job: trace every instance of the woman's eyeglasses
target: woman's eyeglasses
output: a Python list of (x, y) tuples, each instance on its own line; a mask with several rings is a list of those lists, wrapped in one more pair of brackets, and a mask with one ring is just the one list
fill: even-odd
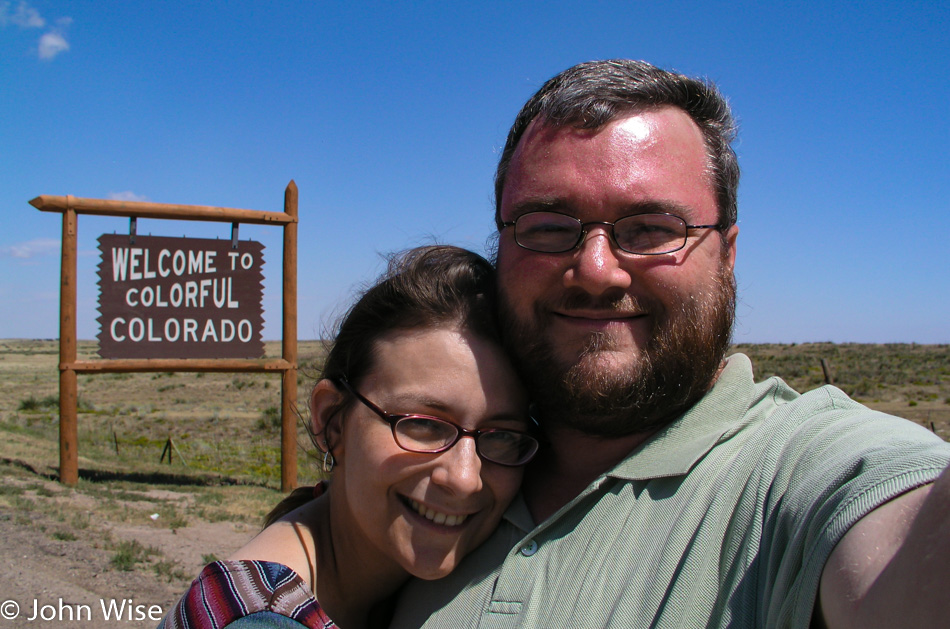
[(333, 380), (349, 392), (390, 426), (396, 444), (406, 451), (418, 453), (439, 453), (450, 449), (462, 438), (468, 436), (474, 439), (477, 454), (484, 459), (503, 466), (520, 466), (529, 462), (539, 450), (539, 440), (524, 432), (507, 429), (469, 430), (443, 419), (428, 415), (387, 413), (358, 392), (342, 377)]

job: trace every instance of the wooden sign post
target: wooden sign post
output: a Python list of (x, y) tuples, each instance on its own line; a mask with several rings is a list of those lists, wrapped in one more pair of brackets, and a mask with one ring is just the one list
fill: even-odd
[[(60, 308), (60, 482), (74, 487), (78, 482), (77, 373), (156, 372), (281, 372), (281, 490), (287, 492), (297, 485), (295, 401), (297, 394), (297, 257), (298, 191), (292, 180), (285, 189), (283, 213), (216, 207), (161, 204), (42, 195), (29, 202), (40, 211), (59, 212), (63, 214)], [(76, 287), (77, 228), (78, 214), (140, 218), (207, 221), (276, 225), (283, 228), (283, 260), (282, 357), (278, 359), (250, 358), (210, 358), (199, 349), (198, 336), (242, 340), (253, 341), (248, 332), (253, 314), (243, 318), (205, 317), (204, 329), (197, 330), (197, 317), (192, 338), (197, 339), (192, 347), (186, 347), (186, 323), (184, 318), (171, 325), (167, 317), (158, 322), (110, 311), (112, 300), (101, 309), (100, 322), (111, 339), (111, 346), (99, 346), (103, 360), (81, 361), (77, 359)], [(241, 302), (235, 298), (235, 285), (223, 276), (219, 279), (217, 299), (225, 300), (222, 309)], [(200, 271), (207, 272), (210, 264), (216, 271), (218, 267), (216, 250), (203, 243)], [(143, 287), (126, 287), (125, 306), (142, 305)], [(169, 253), (160, 272), (175, 273), (174, 254)], [(199, 284), (192, 294), (196, 313), (203, 310), (197, 305), (205, 286)], [(145, 297), (154, 306), (161, 283), (156, 282)], [(149, 272), (159, 276), (158, 261), (164, 242), (160, 242), (153, 260), (156, 266)], [(221, 260), (240, 266), (242, 253), (254, 253), (240, 252), (236, 258), (225, 253)], [(209, 283), (204, 297), (214, 306), (215, 284)], [(186, 292), (192, 288), (179, 283), (180, 297), (186, 308), (193, 303), (186, 301)], [(128, 266), (132, 251), (115, 253)], [(149, 344), (164, 348), (153, 356), (144, 347)], [(153, 339), (138, 347), (121, 344), (136, 338), (141, 342)], [(167, 299), (171, 299), (172, 283), (166, 286)], [(246, 357), (248, 348), (233, 350)], [(145, 273), (144, 265), (135, 272)], [(244, 270), (252, 269), (253, 261)]]

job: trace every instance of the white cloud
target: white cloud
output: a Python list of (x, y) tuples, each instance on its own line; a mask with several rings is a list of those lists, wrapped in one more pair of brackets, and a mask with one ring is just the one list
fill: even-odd
[(10, 246), (0, 247), (0, 257), (10, 257), (22, 259), (26, 259), (60, 252), (61, 244), (59, 240), (53, 239), (36, 239), (22, 243), (16, 244)]
[(141, 202), (148, 201), (147, 197), (143, 195), (138, 195), (131, 191), (123, 191), (119, 192), (110, 192), (107, 197), (112, 200), (127, 201), (136, 201)]
[[(10, 1), (0, 1), (0, 26), (5, 27), (9, 24), (15, 25), (22, 29), (47, 28), (47, 22), (36, 9), (32, 7), (25, 1), (21, 0), (13, 10)], [(37, 53), (41, 60), (51, 60), (61, 53), (69, 50), (70, 46), (66, 38), (66, 30), (73, 21), (71, 17), (61, 17), (56, 20), (55, 25), (39, 38)]]
[(46, 25), (46, 21), (41, 16), (37, 10), (29, 6), (27, 2), (21, 1), (17, 6), (15, 11), (10, 11), (11, 2), (0, 2), (0, 26), (5, 26), (9, 23), (24, 28), (42, 28)]
[(39, 43), (39, 58), (45, 60), (50, 60), (54, 58), (62, 52), (69, 50), (69, 44), (61, 33), (55, 31), (51, 31), (41, 36)]

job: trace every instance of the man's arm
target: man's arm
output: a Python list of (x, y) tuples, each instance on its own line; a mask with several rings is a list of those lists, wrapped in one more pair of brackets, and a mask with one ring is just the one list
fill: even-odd
[(950, 493), (950, 466), (934, 483), (908, 492), (882, 505), (857, 522), (835, 547), (823, 570), (819, 593), (820, 610), (828, 629), (914, 627), (929, 628), (944, 626), (950, 621)]

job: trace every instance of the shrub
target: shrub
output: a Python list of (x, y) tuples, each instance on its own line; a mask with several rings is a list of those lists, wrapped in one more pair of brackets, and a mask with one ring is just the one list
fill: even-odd
[(18, 410), (23, 411), (35, 411), (40, 409), (39, 401), (32, 394), (27, 398), (19, 402)]
[(20, 401), (18, 408), (18, 410), (25, 411), (37, 411), (57, 408), (59, 404), (59, 400), (58, 396), (52, 395), (48, 395), (38, 400), (32, 393), (30, 396)]
[(155, 563), (153, 568), (157, 576), (164, 579), (168, 582), (171, 582), (175, 580), (186, 580), (188, 577), (180, 567), (174, 562), (170, 560), (162, 560)]
[(144, 562), (153, 551), (144, 547), (136, 540), (130, 541), (123, 541), (119, 543), (113, 556), (110, 560), (112, 566), (121, 571), (130, 571), (134, 569), (137, 563)]
[(278, 428), (281, 426), (281, 416), (280, 409), (276, 406), (268, 406), (262, 413), (255, 427), (259, 430), (270, 430)]

